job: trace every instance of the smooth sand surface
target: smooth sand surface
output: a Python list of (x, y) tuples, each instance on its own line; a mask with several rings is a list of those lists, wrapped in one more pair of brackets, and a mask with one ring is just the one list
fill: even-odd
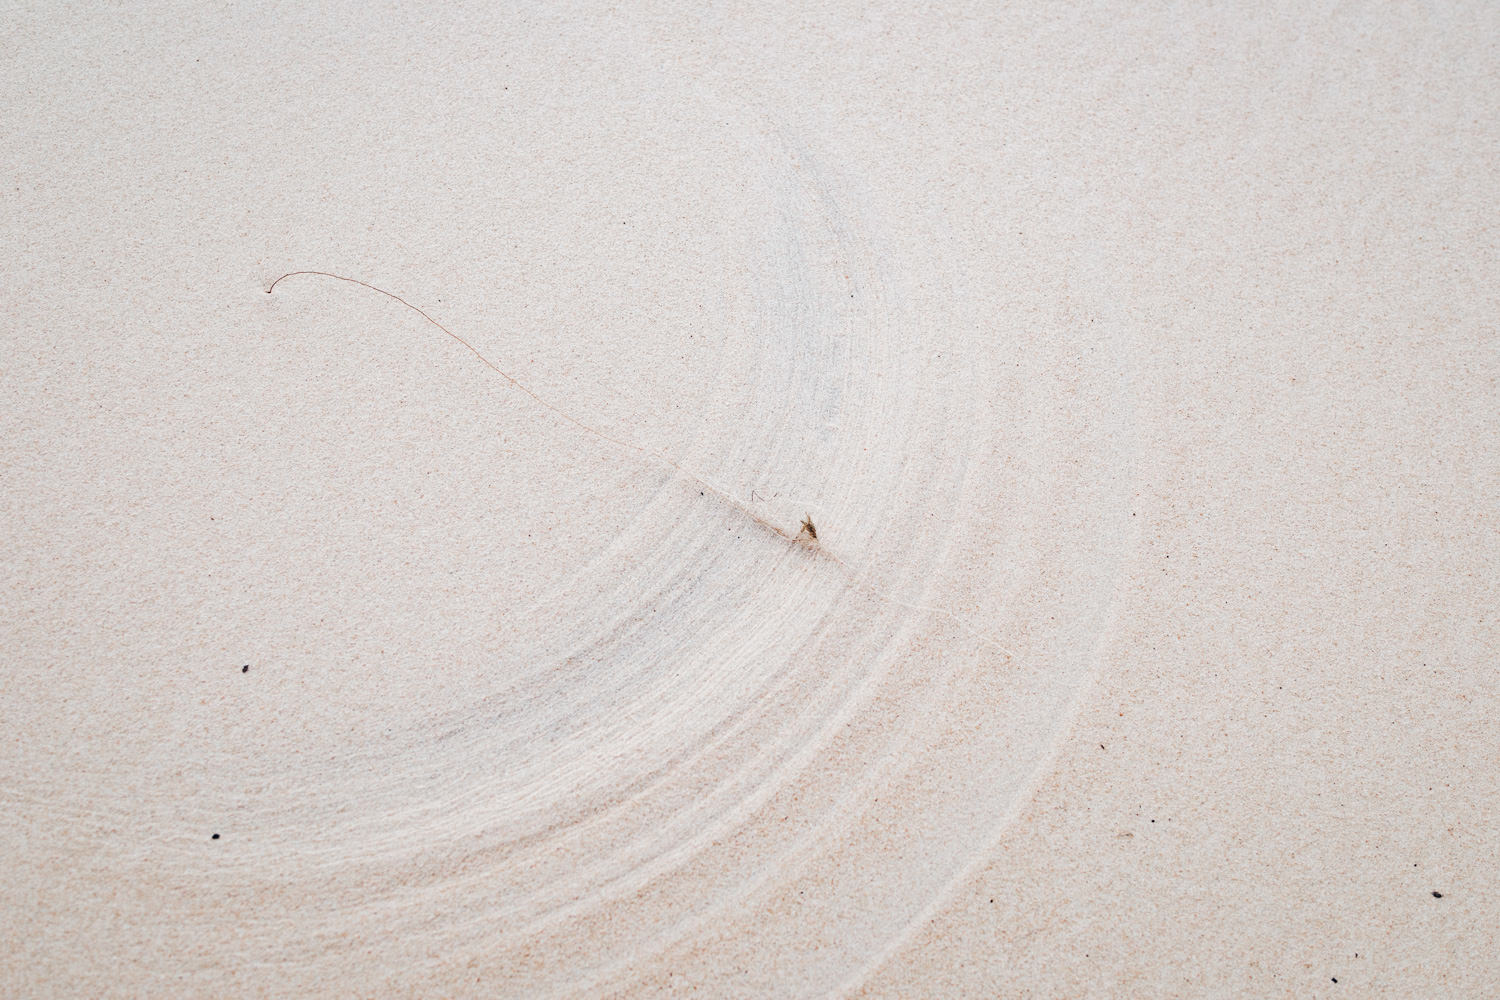
[[(1500, 8), (1483, 3), (1222, 9), (857, 5), (580, 5), (169, 9), (105, 13), (42, 5), (9, 8), (0, 29), (3, 357), (0, 361), (0, 993), (7, 997), (152, 996), (1500, 996), (1500, 258)], [(378, 291), (301, 270), (351, 276), (406, 299), (465, 343)]]

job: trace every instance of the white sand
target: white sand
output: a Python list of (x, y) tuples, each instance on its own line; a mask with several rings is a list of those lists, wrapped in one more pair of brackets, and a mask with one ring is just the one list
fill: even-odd
[[(7, 996), (706, 996), (1500, 996), (1500, 505), (1499, 11), (1494, 5), (1197, 13), (1118, 4), (1088, 13), (768, 7), (701, 15), (685, 5), (294, 12), (12, 10), (3, 31), (0, 433), (0, 994)], [(413, 312), (374, 292), (316, 275), (269, 282), (299, 268), (348, 274), (406, 297), (588, 432), (519, 391)], [(788, 541), (810, 515), (820, 541)]]

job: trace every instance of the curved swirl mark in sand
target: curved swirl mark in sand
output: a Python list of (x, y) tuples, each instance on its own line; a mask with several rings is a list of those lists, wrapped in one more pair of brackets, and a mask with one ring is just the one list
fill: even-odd
[[(347, 905), (379, 910), (381, 926), (474, 958), (514, 992), (596, 989), (636, 980), (698, 940), (764, 912), (813, 870), (868, 865), (884, 843), (906, 857), (917, 843), (888, 821), (875, 833), (868, 824), (912, 783), (915, 764), (946, 753), (943, 732), (970, 693), (1008, 685), (995, 717), (1015, 719), (1016, 748), (984, 763), (998, 776), (992, 800), (935, 797), (923, 821), (940, 830), (993, 822), (1053, 729), (1049, 719), (1026, 719), (1025, 705), (1049, 703), (1044, 665), (1022, 661), (956, 609), (906, 597), (926, 590), (964, 548), (955, 512), (966, 493), (980, 437), (949, 436), (946, 427), (973, 425), (983, 381), (973, 364), (962, 381), (918, 348), (947, 336), (913, 313), (874, 262), (882, 256), (831, 200), (834, 186), (803, 152), (763, 180), (779, 201), (753, 259), (780, 263), (747, 283), (754, 351), (739, 416), (707, 462), (648, 448), (577, 418), (522, 383), (420, 308), (368, 282), (327, 272), (307, 272), (371, 289), (413, 310), (562, 422), (668, 474), (620, 532), (554, 582), (534, 607), (537, 625), (516, 639), (511, 663), (463, 706), (406, 731), (403, 750), (354, 749), (337, 771), (344, 811), (318, 817), (359, 853), (293, 844), (293, 869), (341, 886), (366, 875), (403, 886), (400, 897)], [(839, 910), (852, 951), (825, 950), (807, 966), (809, 988), (842, 982), (906, 929), (970, 856), (960, 836), (911, 869), (917, 882), (866, 912)], [(326, 916), (330, 933), (351, 917), (347, 906)], [(819, 525), (817, 540), (799, 530), (805, 513)], [(368, 809), (391, 801), (398, 782), (403, 808)], [(779, 932), (752, 921), (773, 949)], [(928, 511), (902, 506), (919, 494)], [(777, 484), (763, 501), (754, 484)]]

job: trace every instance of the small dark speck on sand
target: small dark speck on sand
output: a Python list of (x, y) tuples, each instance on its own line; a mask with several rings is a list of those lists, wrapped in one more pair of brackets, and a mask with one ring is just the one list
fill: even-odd
[(211, 839), (216, 840), (220, 839), (220, 834), (216, 833), (214, 833), (211, 838)]
[(1433, 891), (1431, 895), (1435, 898), (1442, 898), (1442, 893), (1437, 891)]
[(247, 664), (242, 667), (242, 673), (247, 673), (249, 669), (249, 665)]

